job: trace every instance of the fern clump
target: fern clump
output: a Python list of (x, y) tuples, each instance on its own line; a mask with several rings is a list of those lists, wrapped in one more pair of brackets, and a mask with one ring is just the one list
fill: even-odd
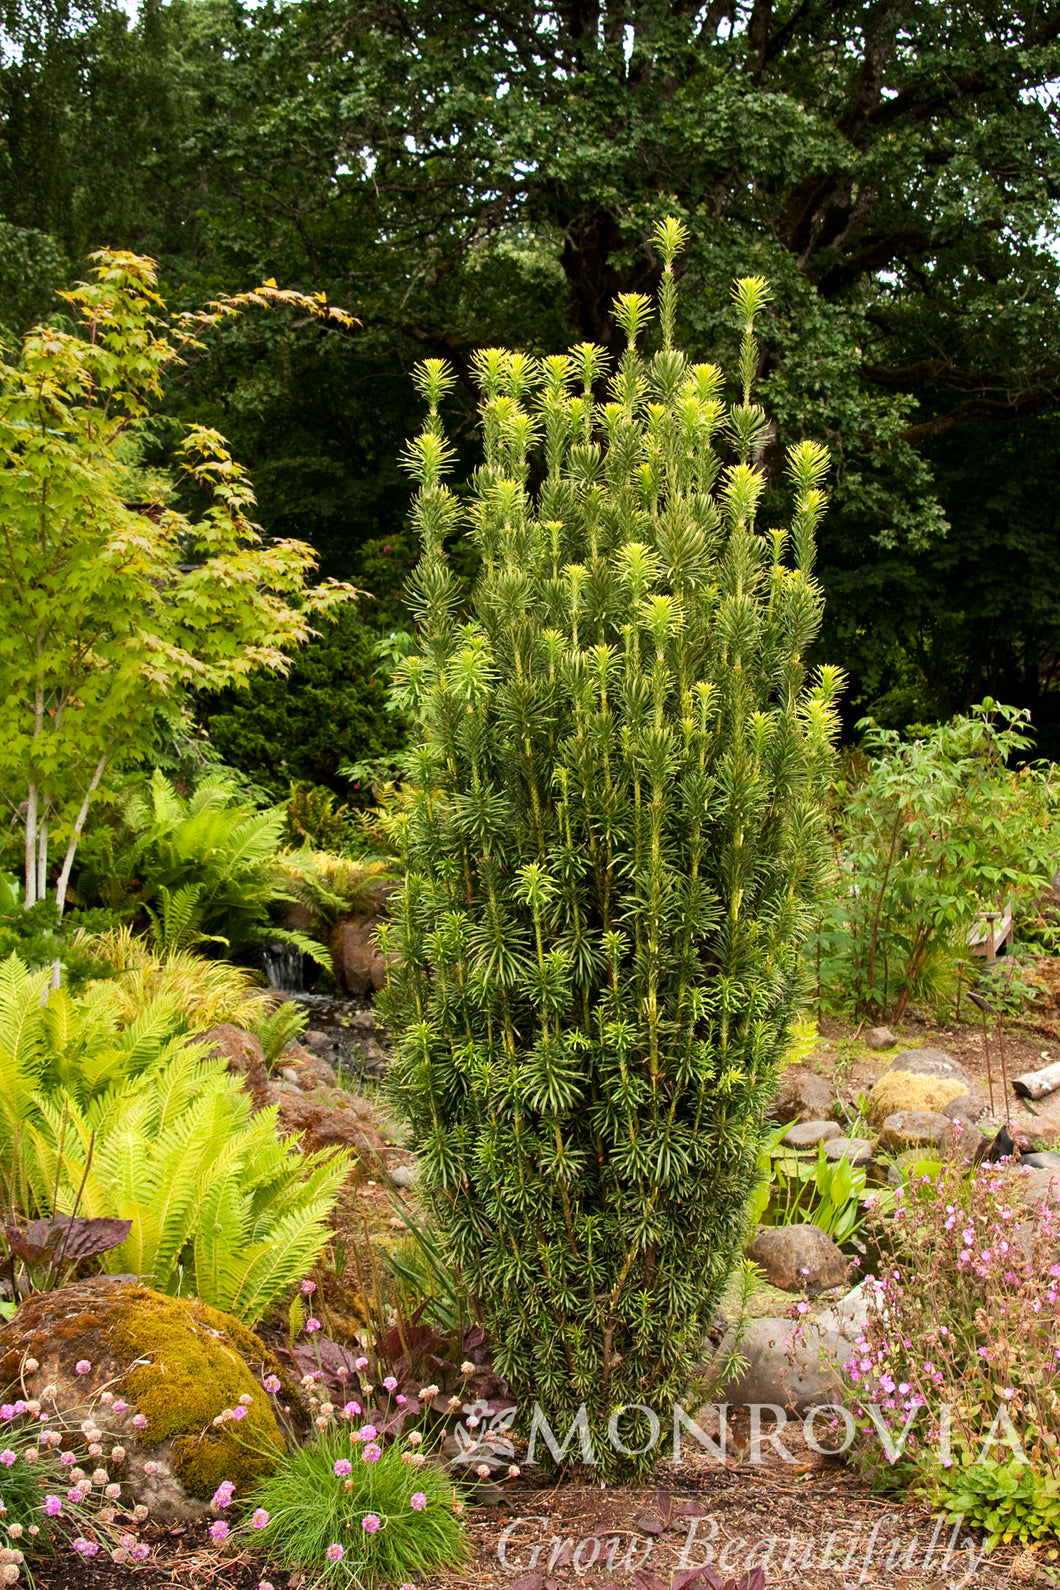
[(111, 982), (92, 984), (81, 997), (48, 987), (49, 972), (32, 973), (13, 955), (0, 965), (0, 1169), (8, 1207), (24, 1215), (69, 1213), (131, 1220), (130, 1234), (103, 1258), (110, 1273), (134, 1273), (162, 1292), (188, 1292), (251, 1325), (265, 1316), (273, 1302), (305, 1275), (330, 1236), (328, 1221), (350, 1163), (344, 1153), (304, 1153), (278, 1136), (276, 1107), (252, 1115), (250, 1097), (209, 1044), (191, 1040), (175, 993), (160, 993), (126, 1025), (122, 991)]
[[(409, 451), (422, 556), (412, 583), (420, 640), (402, 670), (419, 729), (409, 795), (392, 828), (408, 870), (383, 947), (398, 954), (385, 1006), (402, 1033), (393, 1084), (422, 1160), (422, 1188), (490, 1327), (499, 1367), (524, 1408), (538, 1402), (560, 1439), (583, 1405), (597, 1474), (643, 1470), (655, 1458), (643, 1416), (621, 1413), (635, 1403), (657, 1410), (666, 1431), (743, 1243), (762, 1125), (800, 990), (800, 947), (825, 856), (821, 798), (834, 729), (835, 670), (808, 679), (801, 655), (818, 630), (822, 601), (812, 571), (827, 452), (805, 441), (787, 454), (796, 507), (789, 529), (755, 530), (768, 419), (750, 397), (758, 356), (753, 321), (768, 294), (759, 278), (738, 282), (741, 401), (727, 405), (718, 367), (690, 364), (674, 343), (678, 222), (662, 223), (661, 348), (649, 359), (636, 348), (651, 311), (642, 295), (623, 295), (615, 307), (629, 346), (613, 374), (593, 345), (541, 361), (495, 349), (477, 355), (485, 461), (460, 497), (443, 483), (451, 457), (438, 407), (453, 378), (440, 360), (418, 370), (430, 417)], [(465, 525), (482, 562), (467, 614), (447, 558), (446, 542)]]

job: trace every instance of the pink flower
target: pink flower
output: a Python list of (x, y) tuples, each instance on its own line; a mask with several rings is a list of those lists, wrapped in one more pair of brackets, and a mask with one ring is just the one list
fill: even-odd
[(75, 1363), (75, 1372), (79, 1375), (83, 1375), (88, 1374), (91, 1370), (92, 1366), (90, 1361), (83, 1359)]
[(346, 1477), (352, 1473), (352, 1463), (347, 1459), (341, 1458), (336, 1460), (333, 1466), (334, 1473), (339, 1477)]
[(280, 1379), (274, 1375), (269, 1375), (264, 1379), (263, 1384), (264, 1389), (270, 1394), (275, 1394), (280, 1390), (281, 1386)]
[(413, 1510), (417, 1511), (421, 1511), (425, 1509), (427, 1504), (427, 1498), (424, 1492), (415, 1492), (410, 1499), (410, 1505)]
[(269, 1522), (270, 1515), (264, 1508), (257, 1508), (251, 1516), (251, 1525), (256, 1529), (263, 1529)]
[(313, 1334), (320, 1331), (322, 1328), (321, 1322), (314, 1317), (310, 1317), (306, 1322), (304, 1329), (307, 1334)]
[(372, 1424), (368, 1423), (361, 1427), (357, 1434), (358, 1439), (365, 1442), (374, 1440), (377, 1435), (377, 1430)]
[(355, 1366), (358, 1370), (362, 1370), (368, 1366), (368, 1359), (362, 1356), (355, 1360)]
[[(330, 1562), (336, 1563), (342, 1560), (345, 1555), (343, 1545), (334, 1542), (327, 1547), (325, 1554)], [(367, 1527), (367, 1520), (365, 1520), (365, 1527)]]
[(313, 1280), (306, 1278), (301, 1283), (300, 1290), (302, 1295), (308, 1296), (315, 1292), (316, 1288), (316, 1284)]
[(219, 1545), (228, 1537), (229, 1531), (229, 1526), (225, 1520), (218, 1520), (211, 1524), (209, 1531), (211, 1539), (215, 1545)]
[(62, 1502), (59, 1497), (51, 1494), (46, 1494), (44, 1500), (44, 1510), (47, 1515), (51, 1517), (55, 1517), (60, 1515), (62, 1510)]
[(238, 1422), (246, 1417), (246, 1408), (243, 1404), (238, 1404), (231, 1411), (231, 1415), (232, 1419)]
[(381, 1526), (381, 1521), (379, 1517), (373, 1513), (370, 1513), (362, 1519), (362, 1527), (367, 1533), (372, 1534), (378, 1531)]
[(808, 1304), (804, 1301), (800, 1301), (796, 1306), (796, 1312), (803, 1316), (808, 1310)]
[(72, 1542), (73, 1549), (79, 1554), (84, 1557), (92, 1557), (96, 1555), (100, 1549), (98, 1543), (89, 1540), (83, 1537), (79, 1537)]
[(346, 1417), (359, 1416), (362, 1411), (360, 1404), (351, 1400), (344, 1407), (343, 1412)]
[(391, 1375), (384, 1378), (382, 1383), (385, 1389), (390, 1392), (396, 1391), (398, 1383), (395, 1377)]
[(144, 1415), (137, 1413), (130, 1422), (133, 1427), (137, 1429), (145, 1429), (148, 1421)]
[(404, 1405), (407, 1403), (407, 1399), (404, 1395), (398, 1394), (395, 1399), (396, 1403), (399, 1405)]
[(139, 1542), (130, 1548), (129, 1553), (131, 1560), (138, 1562), (146, 1560), (150, 1553), (150, 1545), (145, 1542)]
[(120, 1414), (126, 1412), (129, 1406), (124, 1400), (118, 1399), (112, 1405), (112, 1411), (116, 1414)]
[(15, 1463), (17, 1456), (16, 1452), (10, 1449), (6, 1449), (0, 1453), (0, 1464), (9, 1467)]
[(66, 1496), (72, 1505), (79, 1505), (84, 1500), (84, 1495), (83, 1491), (76, 1487), (67, 1491)]
[(376, 1443), (370, 1443), (364, 1447), (362, 1454), (362, 1460), (366, 1462), (374, 1462), (379, 1460), (382, 1455), (381, 1449)]
[(212, 1498), (213, 1505), (223, 1508), (228, 1506), (232, 1502), (235, 1487), (233, 1481), (225, 1480), (219, 1485)]

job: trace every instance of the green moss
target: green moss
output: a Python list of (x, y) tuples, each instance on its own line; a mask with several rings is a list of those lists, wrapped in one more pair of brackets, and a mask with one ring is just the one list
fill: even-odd
[[(189, 1495), (208, 1500), (223, 1479), (232, 1480), (239, 1495), (273, 1470), (285, 1450), (285, 1441), (276, 1422), (269, 1399), (249, 1366), (286, 1377), (256, 1336), (231, 1317), (195, 1300), (173, 1299), (141, 1287), (128, 1288), (128, 1306), (115, 1326), (114, 1341), (120, 1354), (141, 1360), (124, 1378), (120, 1391), (148, 1421), (144, 1439), (152, 1445), (172, 1438), (172, 1470)], [(215, 1427), (213, 1420), (225, 1408), (236, 1408), (241, 1395), (251, 1394), (245, 1419)]]

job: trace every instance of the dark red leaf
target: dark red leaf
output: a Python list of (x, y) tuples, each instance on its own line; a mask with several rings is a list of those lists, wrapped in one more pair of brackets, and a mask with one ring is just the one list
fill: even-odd
[(543, 1574), (535, 1573), (517, 1580), (510, 1586), (508, 1590), (544, 1590), (545, 1579)]
[(691, 1586), (698, 1586), (705, 1587), (707, 1582), (702, 1576), (704, 1571), (700, 1566), (679, 1571), (673, 1575), (670, 1590), (685, 1590)]
[(644, 1533), (654, 1536), (660, 1535), (664, 1530), (664, 1525), (657, 1517), (642, 1515), (634, 1519), (635, 1527)]
[(671, 1495), (661, 1492), (657, 1492), (655, 1498), (656, 1506), (660, 1519), (665, 1527), (668, 1527), (674, 1514), (675, 1500)]
[(34, 1221), (28, 1228), (28, 1237), (31, 1242), (51, 1249), (65, 1260), (75, 1261), (94, 1256), (113, 1249), (125, 1241), (131, 1231), (132, 1221), (106, 1217), (72, 1217), (62, 1214), (55, 1214), (48, 1220)]
[(53, 1256), (53, 1249), (49, 1246), (40, 1246), (29, 1241), (17, 1228), (4, 1226), (4, 1234), (11, 1252), (30, 1266), (36, 1265)]
[(659, 1577), (644, 1570), (636, 1570), (633, 1575), (633, 1581), (639, 1590), (666, 1590), (666, 1586)]
[(574, 1553), (573, 1541), (567, 1540), (549, 1562), (549, 1569), (566, 1566), (572, 1562)]
[(678, 1504), (676, 1511), (677, 1515), (684, 1518), (698, 1518), (706, 1516), (707, 1510), (704, 1504), (696, 1501), (686, 1501)]

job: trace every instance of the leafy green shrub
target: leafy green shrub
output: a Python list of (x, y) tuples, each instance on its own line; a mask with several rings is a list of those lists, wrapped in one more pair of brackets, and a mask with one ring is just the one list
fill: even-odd
[(848, 1158), (829, 1160), (821, 1144), (815, 1159), (811, 1160), (785, 1149), (780, 1139), (791, 1127), (786, 1123), (775, 1133), (775, 1140), (767, 1146), (759, 1160), (760, 1184), (751, 1204), (751, 1216), (760, 1224), (772, 1226), (808, 1223), (821, 1227), (840, 1247), (856, 1236), (863, 1222), (867, 1175), (864, 1168), (854, 1166)]
[[(391, 827), (408, 871), (382, 946), (398, 953), (384, 1007), (402, 1034), (392, 1082), (421, 1158), (421, 1188), (496, 1343), (496, 1366), (525, 1407), (536, 1400), (559, 1430), (585, 1405), (599, 1475), (646, 1468), (654, 1454), (622, 1455), (608, 1441), (608, 1422), (633, 1403), (665, 1409), (684, 1392), (743, 1240), (763, 1118), (801, 986), (799, 951), (823, 863), (822, 784), (830, 762), (837, 677), (831, 669), (810, 685), (800, 656), (818, 628), (822, 597), (811, 575), (826, 453), (805, 441), (787, 455), (796, 501), (791, 531), (752, 528), (765, 477), (752, 463), (768, 434), (768, 418), (749, 398), (758, 355), (753, 319), (768, 295), (758, 278), (737, 283), (742, 401), (727, 406), (719, 368), (690, 365), (674, 345), (676, 221), (660, 226), (662, 348), (648, 360), (635, 347), (651, 307), (641, 295), (623, 295), (614, 310), (630, 344), (614, 374), (593, 345), (540, 362), (494, 348), (476, 356), (486, 457), (465, 499), (442, 484), (449, 454), (437, 406), (454, 379), (441, 361), (428, 361), (416, 375), (431, 414), (408, 454), (423, 552), (412, 586), (421, 640), (400, 674), (415, 698), (418, 744), (409, 756), (410, 786)], [(444, 548), (463, 521), (482, 559), (466, 623)], [(628, 1424), (617, 1427), (627, 1448), (644, 1443)]]
[(469, 1555), (456, 1508), (461, 1506), (451, 1483), (433, 1462), (424, 1462), (417, 1443), (396, 1440), (382, 1447), (374, 1442), (374, 1427), (360, 1425), (360, 1407), (350, 1402), (351, 1413), (326, 1416), (324, 1429), (316, 1428), (309, 1442), (288, 1455), (273, 1475), (257, 1486), (247, 1504), (251, 1517), (243, 1539), (285, 1569), (302, 1569), (318, 1586), (391, 1587), (459, 1566)]
[(320, 623), (320, 634), (301, 649), (287, 677), (279, 679), (258, 672), (243, 687), (203, 701), (199, 711), (216, 751), (226, 763), (253, 778), (277, 800), (283, 799), (292, 780), (326, 787), (342, 797), (351, 795), (351, 782), (339, 773), (340, 763), (365, 761), (403, 748), (408, 730), (402, 716), (389, 709), (391, 670), (380, 647), (380, 637), (347, 606), (335, 619)]
[(162, 1292), (182, 1290), (251, 1324), (306, 1271), (328, 1238), (327, 1220), (349, 1165), (344, 1155), (303, 1154), (277, 1137), (275, 1108), (251, 1116), (251, 1101), (221, 1056), (209, 1059), (204, 1045), (191, 1042), (177, 1001), (160, 995), (123, 1026), (121, 994), (109, 983), (97, 984), (79, 998), (57, 988), (42, 1002), (48, 973), (32, 975), (14, 955), (0, 967), (0, 1159), (9, 1205), (25, 1214), (60, 1212), (132, 1220), (129, 1237), (104, 1257), (107, 1271), (138, 1274)]
[[(885, 1255), (868, 1320), (846, 1370), (849, 1388), (846, 1399), (867, 1439), (856, 1455), (881, 1483), (902, 1487), (913, 1484), (953, 1515), (960, 1513), (990, 1531), (991, 1543), (1057, 1535), (1060, 1522), (1060, 1266), (1057, 1262), (1058, 1210), (1045, 1200), (1030, 1219), (1020, 1200), (1021, 1182), (986, 1164), (971, 1172), (947, 1165), (898, 1189), (893, 1213), (874, 1211), (868, 1235)], [(881, 1443), (870, 1407), (891, 1426), (891, 1452)], [(905, 1441), (897, 1439), (908, 1419)]]
[(54, 904), (42, 900), (28, 909), (24, 908), (20, 886), (14, 875), (0, 871), (0, 960), (15, 952), (32, 969), (60, 962), (70, 986), (78, 987), (88, 980), (106, 975), (106, 963), (95, 953), (91, 936), (115, 926), (116, 914), (108, 909), (68, 912), (58, 924)]
[(900, 1020), (910, 1000), (923, 998), (935, 1005), (953, 1000), (961, 975), (970, 976), (969, 934), (984, 912), (1041, 894), (1055, 869), (1060, 830), (1060, 807), (1050, 768), (1028, 766), (1009, 772), (1008, 759), (1029, 749), (1027, 713), (987, 700), (917, 741), (903, 744), (896, 733), (868, 727), (863, 744), (870, 755), (864, 775), (838, 789), (834, 894), (822, 916), (814, 952), (820, 989), (862, 1013), (874, 1013)]

